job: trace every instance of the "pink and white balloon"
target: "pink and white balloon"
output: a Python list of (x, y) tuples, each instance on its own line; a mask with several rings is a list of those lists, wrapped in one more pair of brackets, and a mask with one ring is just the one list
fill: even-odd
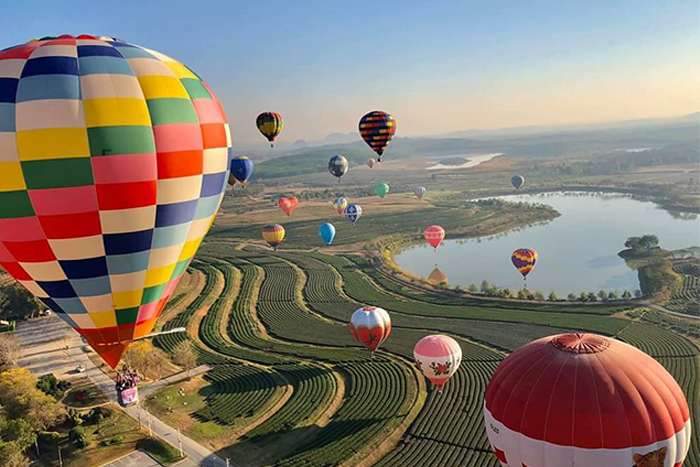
[(372, 306), (365, 306), (356, 310), (351, 317), (351, 331), (354, 338), (370, 350), (370, 354), (373, 359), (375, 352), (382, 343), (389, 337), (391, 330), (391, 320), (387, 311), (381, 308)]
[(462, 357), (462, 350), (458, 343), (451, 337), (444, 335), (430, 335), (421, 339), (414, 348), (414, 356), (415, 364), (425, 377), (433, 383), (440, 393), (447, 382), (456, 372), (461, 363)]
[(415, 196), (420, 200), (423, 198), (427, 191), (426, 188), (422, 187), (417, 187), (414, 191)]

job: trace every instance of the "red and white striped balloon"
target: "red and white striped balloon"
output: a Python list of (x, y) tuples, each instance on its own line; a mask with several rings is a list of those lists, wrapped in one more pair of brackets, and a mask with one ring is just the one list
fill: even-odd
[(391, 320), (387, 311), (381, 308), (372, 306), (365, 306), (356, 310), (351, 317), (351, 331), (354, 338), (368, 348), (372, 357), (378, 348), (389, 336), (391, 332)]
[(462, 350), (458, 343), (451, 337), (444, 335), (430, 335), (421, 339), (414, 348), (414, 359), (416, 365), (426, 378), (430, 380), (441, 393), (444, 385), (455, 373), (461, 364), (462, 356)]
[(661, 364), (638, 349), (614, 339), (596, 335), (575, 333), (551, 336), (537, 340), (517, 350), (502, 362), (493, 375), (485, 393), (484, 415), (487, 433), (493, 450), (502, 466), (555, 467), (591, 466), (606, 467), (681, 467), (686, 457), (691, 439), (691, 425), (687, 401), (677, 382)]

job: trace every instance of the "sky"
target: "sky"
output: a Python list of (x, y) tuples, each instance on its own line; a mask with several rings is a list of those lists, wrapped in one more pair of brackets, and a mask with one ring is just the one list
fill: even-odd
[(280, 141), (292, 144), (296, 139), (318, 140), (333, 132), (356, 132), (358, 119), (369, 110), (382, 109), (396, 116), (399, 136), (417, 136), (465, 130), (565, 124), (679, 116), (700, 111), (700, 4), (697, 0), (477, 1), (354, 1), (350, 2), (267, 0), (263, 2), (235, 0), (125, 0), (118, 2), (86, 1), (26, 0), (4, 3), (0, 26), (0, 48), (19, 44), (38, 36), (82, 33), (112, 36), (162, 52), (188, 65), (208, 82), (221, 99), (232, 126), (234, 141), (260, 141), (254, 124), (257, 114), (268, 109), (281, 112), (286, 123)]

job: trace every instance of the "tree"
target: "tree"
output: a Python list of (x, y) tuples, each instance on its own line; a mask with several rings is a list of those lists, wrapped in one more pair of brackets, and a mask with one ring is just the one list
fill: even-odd
[(528, 299), (528, 291), (525, 289), (520, 289), (517, 294), (517, 298), (523, 300)]
[(625, 300), (630, 300), (632, 296), (632, 294), (627, 290), (625, 290), (622, 295), (622, 299)]
[(124, 355), (124, 360), (130, 370), (134, 370), (145, 377), (156, 379), (161, 379), (163, 369), (167, 367), (168, 357), (162, 350), (154, 347), (150, 342), (144, 341), (140, 341), (132, 344), (127, 350)]
[(625, 243), (625, 247), (634, 250), (643, 251), (647, 251), (658, 247), (659, 243), (658, 236), (649, 234), (650, 235), (644, 235), (640, 237), (629, 237)]
[(505, 288), (501, 290), (501, 296), (504, 298), (511, 298), (513, 295), (512, 291), (508, 288)]
[(585, 292), (581, 292), (579, 296), (579, 300), (583, 302), (589, 301), (588, 300), (588, 296)]
[(470, 293), (474, 293), (478, 292), (478, 287), (474, 284), (473, 283), (469, 285), (467, 289)]
[(542, 301), (544, 301), (545, 298), (543, 293), (539, 291), (536, 291), (533, 296), (535, 300)]
[(569, 293), (567, 296), (567, 300), (570, 301), (575, 301), (577, 300), (577, 296), (573, 293)]
[(25, 419), (34, 430), (41, 431), (56, 424), (65, 417), (66, 411), (54, 398), (44, 393), (36, 387), (37, 381), (35, 377), (24, 368), (14, 368), (0, 373), (0, 403), (4, 408), (8, 417), (12, 419)]
[(195, 346), (190, 340), (185, 340), (176, 346), (174, 350), (174, 360), (176, 364), (182, 367), (187, 371), (188, 377), (190, 370), (194, 368), (197, 362), (198, 356)]
[(548, 296), (548, 300), (551, 302), (555, 302), (559, 299), (554, 291), (551, 291)]
[(608, 293), (601, 289), (598, 293), (598, 297), (599, 297), (601, 301), (607, 301), (608, 297)]
[(20, 355), (20, 341), (15, 335), (8, 333), (2, 333), (0, 336), (0, 369), (7, 367), (12, 367), (17, 366)]
[(0, 317), (11, 319), (25, 319), (34, 315), (39, 311), (40, 305), (36, 298), (24, 288), (14, 283), (0, 287)]
[(487, 280), (483, 280), (481, 284), (481, 291), (485, 293), (488, 291), (490, 286), (488, 281)]
[(608, 300), (611, 301), (615, 301), (619, 299), (617, 292), (613, 291), (612, 291), (608, 293)]
[(641, 290), (637, 289), (634, 293), (635, 298), (641, 298), (643, 295)]
[(592, 302), (596, 302), (597, 300), (597, 295), (593, 292), (589, 292), (587, 295), (587, 297), (588, 301)]

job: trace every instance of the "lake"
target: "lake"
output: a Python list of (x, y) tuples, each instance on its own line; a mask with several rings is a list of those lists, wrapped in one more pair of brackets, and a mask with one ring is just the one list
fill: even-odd
[(452, 169), (473, 167), (486, 162), (496, 157), (503, 155), (503, 153), (491, 153), (487, 154), (464, 154), (448, 156), (442, 156), (439, 160), (443, 160), (456, 157), (461, 157), (468, 160), (467, 162), (456, 165), (447, 165), (438, 163), (425, 169), (426, 170), (433, 170)]
[(471, 239), (445, 240), (436, 253), (427, 244), (408, 248), (394, 257), (398, 266), (426, 278), (437, 265), (445, 273), (451, 286), (475, 284), (479, 287), (483, 279), (492, 284), (517, 290), (523, 286), (522, 277), (512, 265), (510, 255), (516, 248), (534, 248), (539, 254), (537, 265), (527, 278), (528, 289), (545, 293), (553, 291), (562, 298), (571, 292), (575, 293), (604, 290), (621, 292), (628, 290), (633, 293), (639, 286), (637, 275), (616, 253), (623, 249), (627, 237), (654, 234), (658, 236), (661, 247), (670, 250), (700, 245), (700, 219), (697, 215), (670, 213), (653, 202), (638, 200), (626, 195), (576, 192), (529, 195), (518, 195), (499, 197), (504, 200), (546, 204), (553, 206), (562, 215), (549, 222), (516, 229), (496, 235)]

